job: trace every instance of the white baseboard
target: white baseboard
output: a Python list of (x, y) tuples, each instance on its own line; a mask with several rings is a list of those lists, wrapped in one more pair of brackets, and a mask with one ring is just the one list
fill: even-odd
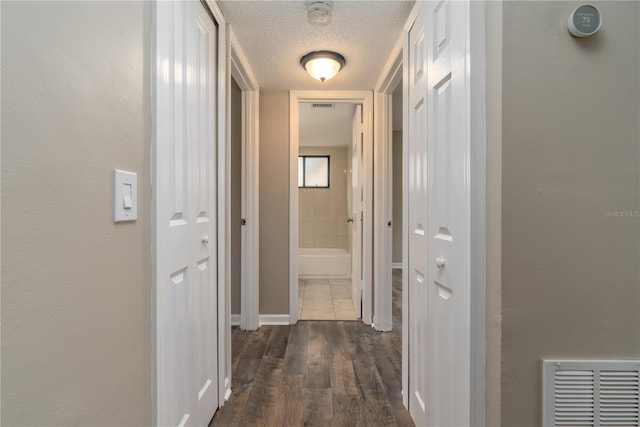
[(392, 269), (402, 269), (402, 262), (398, 262), (400, 263), (392, 263)]
[(374, 318), (374, 322), (371, 324), (372, 328), (379, 332), (387, 332), (392, 331), (392, 327), (393, 326), (389, 325), (380, 326), (380, 323), (375, 323), (375, 319)]
[(241, 315), (239, 314), (231, 314), (231, 326), (240, 326), (241, 322)]
[(232, 392), (231, 387), (231, 381), (229, 377), (228, 377), (226, 378), (225, 379), (225, 401), (227, 401), (231, 395)]
[(259, 325), (290, 325), (290, 318), (289, 314), (260, 314), (259, 317)]
[[(290, 318), (288, 314), (267, 314), (265, 315), (259, 315), (259, 325), (290, 325)], [(241, 326), (241, 314), (231, 314), (231, 326)]]

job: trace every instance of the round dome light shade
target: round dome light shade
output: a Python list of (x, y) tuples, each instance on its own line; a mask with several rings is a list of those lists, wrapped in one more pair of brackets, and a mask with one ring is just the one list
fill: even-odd
[(305, 54), (300, 61), (301, 64), (312, 77), (323, 82), (334, 77), (346, 63), (345, 58), (341, 55), (335, 52), (329, 51), (318, 51)]

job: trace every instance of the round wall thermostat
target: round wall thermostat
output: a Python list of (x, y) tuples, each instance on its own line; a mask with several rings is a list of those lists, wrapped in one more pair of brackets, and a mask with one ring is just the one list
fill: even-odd
[(568, 19), (568, 27), (569, 31), (573, 36), (580, 37), (587, 37), (596, 33), (600, 28), (602, 24), (602, 17), (598, 9), (591, 5), (582, 5), (575, 9)]

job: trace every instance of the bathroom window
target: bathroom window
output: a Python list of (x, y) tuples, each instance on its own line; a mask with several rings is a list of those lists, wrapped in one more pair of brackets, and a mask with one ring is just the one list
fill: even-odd
[(330, 188), (330, 156), (304, 155), (299, 157), (298, 162), (299, 169), (298, 176), (298, 188)]

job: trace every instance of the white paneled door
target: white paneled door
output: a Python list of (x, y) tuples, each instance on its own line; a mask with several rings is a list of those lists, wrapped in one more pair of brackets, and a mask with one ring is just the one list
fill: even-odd
[(351, 152), (352, 156), (351, 191), (351, 207), (352, 251), (352, 300), (357, 317), (362, 317), (362, 296), (364, 271), (363, 266), (363, 208), (364, 204), (363, 175), (363, 146), (364, 142), (363, 133), (363, 124), (362, 105), (357, 105), (353, 119), (352, 126), (352, 134), (353, 132)]
[(409, 34), (409, 132), (408, 157), (409, 255), (409, 359), (409, 409), (417, 426), (427, 426), (427, 374), (426, 370), (428, 341), (427, 330), (427, 238), (426, 234), (427, 224), (427, 173), (426, 169), (427, 157), (427, 136), (426, 65), (425, 61), (427, 48), (425, 37), (424, 12), (420, 11)]
[(157, 95), (154, 202), (156, 227), (156, 278), (156, 424), (163, 426), (200, 426), (208, 424), (217, 407), (218, 397), (217, 323), (216, 146), (216, 102), (217, 28), (212, 18), (202, 4), (196, 1), (176, 1), (172, 2), (157, 2)]
[(469, 1), (442, 0), (424, 2), (409, 35), (409, 144), (408, 148), (409, 170), (409, 314), (410, 354), (409, 369), (410, 411), (418, 426), (461, 426), (470, 424), (470, 233), (470, 174), (469, 79), (466, 62), (469, 54)]

